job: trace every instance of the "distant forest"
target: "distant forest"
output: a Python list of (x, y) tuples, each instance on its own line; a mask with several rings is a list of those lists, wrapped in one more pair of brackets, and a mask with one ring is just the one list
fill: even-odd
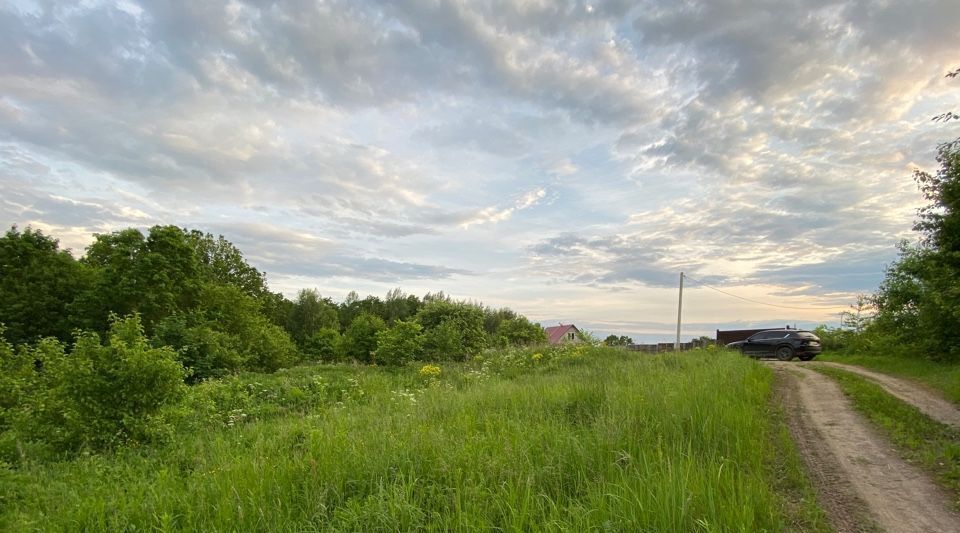
[(478, 303), (454, 300), (440, 292), (417, 297), (395, 288), (382, 297), (360, 297), (353, 291), (339, 304), (311, 289), (302, 289), (293, 301), (268, 289), (265, 274), (248, 264), (240, 250), (222, 236), (169, 226), (154, 226), (145, 234), (136, 228), (98, 235), (79, 260), (60, 248), (56, 239), (37, 230), (11, 228), (0, 241), (0, 321), (7, 344), (28, 345), (53, 338), (69, 351), (77, 339), (92, 334), (105, 339), (113, 323), (133, 317), (152, 348), (172, 347), (192, 382), (244, 370), (273, 371), (305, 361), (354, 361), (371, 364), (402, 364), (411, 359), (462, 360), (489, 348), (545, 342), (541, 327), (509, 309), (493, 309)]

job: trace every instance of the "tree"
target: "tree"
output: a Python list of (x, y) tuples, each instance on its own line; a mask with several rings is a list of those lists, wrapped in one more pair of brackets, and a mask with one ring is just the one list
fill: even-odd
[(345, 331), (342, 340), (342, 351), (345, 356), (356, 360), (360, 362), (369, 364), (374, 362), (374, 354), (377, 347), (377, 333), (385, 328), (385, 323), (380, 317), (367, 313), (362, 313), (353, 319)]
[(632, 338), (624, 335), (618, 336), (614, 335), (610, 335), (604, 339), (603, 344), (610, 346), (628, 346), (634, 343)]
[(195, 307), (202, 287), (209, 285), (230, 285), (250, 297), (272, 301), (274, 296), (267, 289), (264, 275), (248, 264), (239, 250), (222, 236), (217, 237), (197, 231), (159, 225), (151, 228), (146, 236), (136, 229), (128, 229), (107, 234), (98, 234), (81, 261), (95, 271), (96, 285), (86, 292), (75, 310), (75, 316), (84, 327), (102, 331), (106, 328), (106, 316), (111, 312), (122, 314), (137, 312), (141, 315), (146, 332), (151, 333), (155, 324), (169, 316)]
[(339, 306), (339, 320), (342, 327), (347, 328), (356, 317), (362, 314), (374, 315), (383, 319), (385, 314), (383, 302), (376, 296), (369, 295), (361, 301), (356, 292), (351, 291), (344, 302)]
[(315, 289), (303, 289), (298, 294), (297, 299), (290, 310), (289, 320), (287, 329), (297, 343), (301, 346), (318, 331), (323, 328), (339, 329), (338, 308), (328, 299), (323, 299)]
[(95, 235), (96, 240), (88, 249), (83, 262), (95, 270), (96, 282), (93, 288), (85, 294), (78, 309), (86, 326), (102, 332), (106, 317), (111, 312), (124, 315), (134, 313), (140, 313), (146, 331), (151, 334), (154, 324), (177, 311), (189, 309), (195, 306), (203, 283), (202, 268), (193, 243), (184, 231), (174, 226), (153, 226), (146, 237), (134, 228), (108, 234)]
[(870, 296), (858, 293), (856, 303), (850, 306), (850, 310), (846, 311), (841, 314), (841, 326), (849, 328), (856, 334), (860, 334), (864, 332), (873, 320), (873, 314), (871, 311), (873, 308), (873, 301)]
[(177, 348), (180, 359), (193, 371), (192, 379), (197, 380), (220, 376), (241, 370), (252, 370), (270, 372), (294, 364), (298, 358), (296, 346), (286, 332), (259, 312), (258, 301), (233, 285), (206, 284), (202, 290), (200, 304), (193, 309), (172, 314), (158, 324), (154, 344), (167, 345)]
[(395, 288), (387, 293), (383, 301), (383, 318), (389, 325), (400, 320), (406, 320), (414, 316), (422, 305), (420, 299), (414, 295), (407, 295), (399, 288)]
[(423, 346), (422, 327), (414, 321), (397, 321), (393, 327), (380, 331), (376, 334), (377, 341), (376, 356), (377, 362), (385, 365), (400, 366), (411, 360), (415, 360), (421, 357)]
[(530, 322), (526, 317), (514, 314), (512, 318), (501, 320), (497, 326), (496, 332), (496, 336), (504, 341), (505, 345), (523, 346), (546, 343), (547, 339), (546, 335), (540, 324)]
[(341, 336), (338, 330), (330, 328), (322, 328), (314, 333), (306, 342), (302, 350), (306, 357), (311, 360), (318, 360), (328, 362), (333, 362), (340, 359), (342, 341)]
[(247, 263), (239, 249), (221, 235), (214, 238), (212, 234), (193, 230), (185, 234), (193, 248), (200, 265), (205, 281), (220, 284), (226, 284), (234, 286), (250, 296), (258, 298), (268, 294), (265, 275)]
[(61, 251), (57, 240), (29, 227), (21, 233), (14, 225), (0, 240), (0, 322), (6, 325), (6, 338), (14, 344), (35, 340), (41, 337), (53, 336), (65, 342), (71, 338), (74, 325), (69, 316), (71, 305), (83, 291), (87, 289), (91, 281), (90, 273), (66, 251)]
[(438, 298), (425, 303), (416, 316), (416, 320), (425, 330), (425, 354), (428, 358), (462, 360), (479, 353), (486, 347), (486, 334), (484, 328), (485, 317), (482, 309), (475, 305)]
[[(886, 277), (873, 299), (877, 312), (874, 324), (876, 329), (914, 346), (928, 357), (936, 359), (960, 360), (960, 139), (939, 145), (937, 159), (940, 168), (933, 174), (918, 170), (913, 174), (927, 205), (920, 210), (914, 228), (920, 238), (916, 246), (901, 242), (899, 259), (887, 269)], [(936, 116), (934, 120), (946, 122), (958, 117), (951, 112)], [(960, 74), (958, 68), (947, 75), (952, 78)]]

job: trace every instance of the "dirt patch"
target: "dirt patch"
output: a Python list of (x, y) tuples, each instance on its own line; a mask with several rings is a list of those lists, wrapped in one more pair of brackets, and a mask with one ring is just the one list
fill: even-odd
[(776, 381), (775, 385), (776, 397), (782, 406), (787, 425), (805, 465), (817, 495), (817, 499), (828, 517), (831, 525), (838, 533), (875, 531), (879, 530), (870, 517), (865, 503), (859, 499), (849, 479), (844, 475), (836, 458), (827, 447), (823, 446), (823, 439), (816, 429), (806, 410), (797, 408), (800, 404), (798, 376), (788, 376), (789, 370), (781, 365), (774, 368)]
[(861, 367), (829, 362), (819, 362), (810, 364), (830, 366), (863, 376), (876, 383), (889, 393), (903, 401), (912, 405), (931, 418), (949, 426), (960, 429), (960, 408), (921, 385), (913, 383), (907, 380), (868, 370)]
[(837, 384), (827, 377), (808, 368), (789, 363), (769, 362), (779, 376), (788, 423), (814, 482), (817, 486), (818, 498), (838, 532), (875, 530), (877, 525), (890, 532), (919, 532), (960, 531), (960, 517), (951, 510), (950, 499), (920, 471), (901, 460), (886, 440), (856, 414)]

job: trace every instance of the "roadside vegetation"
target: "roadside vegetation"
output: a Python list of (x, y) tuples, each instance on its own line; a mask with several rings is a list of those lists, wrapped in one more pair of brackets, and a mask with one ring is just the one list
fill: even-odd
[(852, 373), (826, 366), (814, 366), (816, 370), (834, 378), (840, 385), (844, 393), (852, 400), (854, 407), (883, 431), (897, 447), (903, 457), (910, 462), (921, 465), (933, 474), (936, 480), (951, 492), (955, 506), (960, 510), (960, 431), (933, 420), (914, 407), (900, 400), (883, 390), (880, 386)]
[[(927, 204), (919, 210), (914, 226), (916, 237), (913, 241), (904, 240), (898, 244), (899, 258), (886, 268), (885, 279), (874, 294), (860, 296), (845, 314), (839, 328), (820, 327), (817, 331), (830, 360), (855, 364), (920, 380), (941, 390), (951, 401), (960, 402), (960, 292), (960, 162), (960, 138), (938, 145), (937, 168), (933, 173), (917, 170), (914, 179)], [(947, 112), (934, 117), (934, 121), (947, 123), (960, 118), (955, 112)], [(960, 79), (960, 68), (947, 73), (948, 78)]]
[(809, 494), (781, 422), (772, 410), (770, 370), (735, 355), (695, 354), (640, 357), (617, 349), (580, 347), (491, 350), (466, 362), (414, 363), (396, 367), (314, 364), (271, 373), (242, 373), (188, 387), (180, 399), (156, 411), (165, 421), (163, 438), (58, 458), (26, 455), (0, 468), (0, 528), (21, 531), (44, 530), (461, 530), (465, 529), (556, 530), (817, 530), (826, 527)]
[(880, 372), (910, 378), (925, 384), (941, 392), (944, 397), (960, 405), (960, 365), (933, 361), (924, 358), (882, 355), (874, 355), (847, 353), (828, 353), (819, 356), (817, 360), (830, 361), (860, 366)]

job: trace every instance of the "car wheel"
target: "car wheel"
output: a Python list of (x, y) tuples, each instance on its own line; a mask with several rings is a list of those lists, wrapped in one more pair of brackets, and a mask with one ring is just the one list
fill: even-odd
[(805, 356), (801, 356), (798, 358), (802, 361), (809, 361), (815, 358), (815, 355), (807, 355)]
[(794, 357), (794, 353), (793, 349), (789, 346), (781, 346), (776, 349), (775, 354), (776, 358), (782, 361), (790, 361)]

